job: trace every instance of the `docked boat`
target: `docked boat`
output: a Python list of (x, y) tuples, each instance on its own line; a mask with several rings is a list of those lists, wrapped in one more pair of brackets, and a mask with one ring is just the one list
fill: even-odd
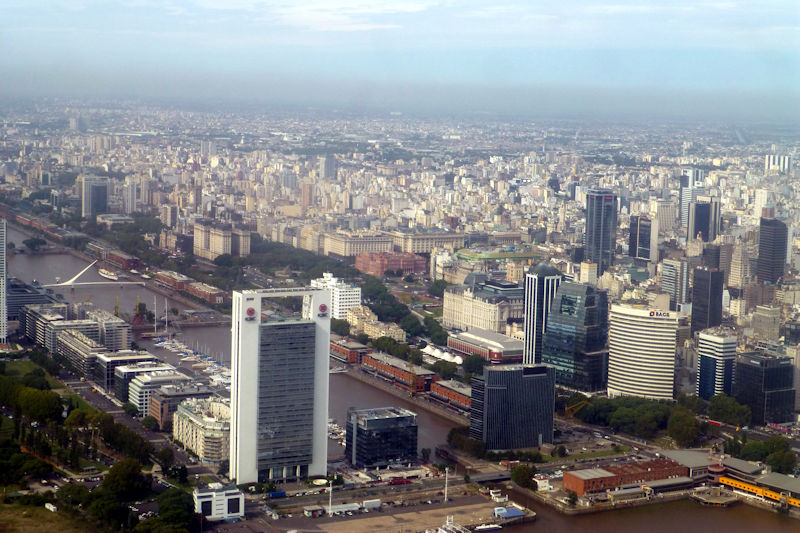
[(98, 274), (102, 277), (113, 281), (118, 281), (119, 277), (117, 273), (104, 269), (103, 270), (102, 268), (98, 270)]
[(476, 527), (475, 526), (474, 531), (478, 532), (479, 531), (492, 531), (501, 530), (502, 526), (498, 524), (482, 524)]

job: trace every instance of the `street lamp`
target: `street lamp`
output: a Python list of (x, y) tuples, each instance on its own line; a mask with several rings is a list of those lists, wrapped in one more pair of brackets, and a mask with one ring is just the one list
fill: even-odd
[(444, 498), (444, 502), (448, 502), (448, 483), (449, 465), (445, 470), (445, 479)]
[(333, 480), (332, 478), (329, 482), (330, 486), (329, 491), (329, 502), (328, 513), (329, 517), (332, 516), (332, 500), (333, 484)]

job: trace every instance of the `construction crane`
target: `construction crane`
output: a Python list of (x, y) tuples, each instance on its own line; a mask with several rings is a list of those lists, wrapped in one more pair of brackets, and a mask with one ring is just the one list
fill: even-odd
[(569, 418), (573, 418), (581, 409), (590, 404), (590, 402), (584, 400), (566, 407), (565, 410), (566, 414)]

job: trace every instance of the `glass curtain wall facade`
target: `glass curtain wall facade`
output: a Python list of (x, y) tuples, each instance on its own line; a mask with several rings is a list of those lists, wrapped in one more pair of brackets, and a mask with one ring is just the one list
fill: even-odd
[(565, 388), (587, 392), (594, 392), (605, 389), (607, 384), (608, 356), (607, 342), (608, 334), (608, 304), (607, 293), (589, 285), (570, 282), (562, 282), (552, 303), (542, 349), (542, 363), (554, 366), (556, 384)]

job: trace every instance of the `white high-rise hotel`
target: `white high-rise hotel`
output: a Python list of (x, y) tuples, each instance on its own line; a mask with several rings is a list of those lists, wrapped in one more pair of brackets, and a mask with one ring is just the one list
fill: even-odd
[[(230, 449), (230, 478), (239, 484), (262, 481), (300, 478), (326, 475), (330, 332), (330, 291), (323, 289), (299, 288), (238, 291), (233, 292), (232, 317), (232, 355)], [(302, 316), (284, 316), (274, 311), (262, 312), (262, 302), (273, 298), (303, 297)]]
[(609, 327), (608, 395), (612, 397), (626, 395), (662, 400), (672, 400), (674, 395), (675, 367), (675, 359), (677, 344), (678, 314), (641, 305), (612, 305), (610, 310)]

